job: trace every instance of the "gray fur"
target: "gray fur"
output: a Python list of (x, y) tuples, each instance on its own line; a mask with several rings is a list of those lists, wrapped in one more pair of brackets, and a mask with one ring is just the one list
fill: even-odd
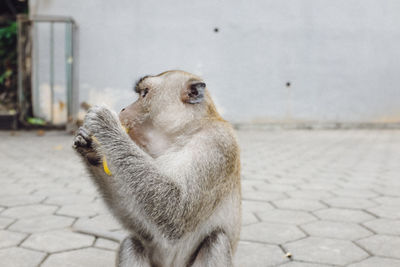
[[(94, 181), (108, 206), (115, 216), (133, 235), (122, 241), (119, 255), (118, 266), (122, 267), (133, 266), (232, 266), (232, 257), (238, 240), (240, 225), (240, 203), (239, 156), (236, 140), (229, 125), (220, 119), (213, 120), (207, 119), (193, 127), (186, 125), (190, 131), (180, 131), (171, 148), (164, 154), (157, 157), (152, 156), (135, 143), (123, 129), (117, 115), (104, 107), (95, 106), (88, 111), (82, 128), (75, 138), (75, 147), (85, 160)], [(101, 160), (104, 154), (112, 176), (105, 174), (102, 167)], [(96, 142), (92, 141), (92, 136), (95, 137)]]

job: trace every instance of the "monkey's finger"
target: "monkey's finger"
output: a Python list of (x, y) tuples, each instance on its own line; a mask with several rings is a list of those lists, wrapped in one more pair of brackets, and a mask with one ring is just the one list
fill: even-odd
[(88, 131), (83, 127), (79, 127), (78, 134), (79, 135), (80, 135), (86, 140), (91, 140), (91, 137)]
[(74, 146), (75, 148), (82, 147), (88, 147), (88, 144), (86, 140), (81, 135), (77, 135), (74, 140)]

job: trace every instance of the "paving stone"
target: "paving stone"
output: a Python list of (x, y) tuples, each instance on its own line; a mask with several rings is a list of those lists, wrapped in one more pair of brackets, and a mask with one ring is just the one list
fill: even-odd
[(371, 190), (356, 188), (352, 189), (346, 188), (339, 188), (341, 189), (332, 190), (332, 191), (335, 195), (347, 197), (356, 198), (369, 198), (376, 197), (379, 195)]
[(400, 260), (386, 258), (378, 257), (373, 257), (369, 258), (357, 263), (351, 264), (347, 267), (399, 267), (400, 265)]
[(334, 184), (324, 183), (320, 183), (310, 182), (312, 183), (307, 183), (299, 185), (297, 186), (301, 188), (301, 189), (310, 190), (325, 190), (330, 191), (335, 189), (339, 189), (339, 187), (338, 186)]
[(53, 266), (62, 267), (87, 266), (106, 267), (115, 266), (116, 253), (112, 251), (108, 250), (101, 249), (95, 248), (87, 248), (73, 251), (59, 253), (50, 255), (40, 267), (55, 267)]
[(30, 188), (26, 188), (22, 187), (25, 185), (17, 184), (9, 184), (7, 185), (2, 185), (2, 187), (0, 189), (0, 196), (4, 197), (5, 196), (13, 196), (28, 195), (36, 189)]
[(315, 217), (310, 214), (306, 212), (301, 211), (281, 210), (275, 209), (277, 210), (272, 210), (264, 212), (260, 212), (256, 214), (261, 218), (262, 221), (279, 223), (292, 224), (301, 224), (317, 220), (316, 217)]
[(359, 198), (338, 197), (334, 197), (336, 198), (332, 198), (323, 200), (323, 202), (324, 202), (333, 207), (342, 208), (362, 209), (369, 208), (376, 206), (377, 206), (377, 204), (367, 199)]
[(121, 229), (121, 227), (119, 223), (109, 214), (102, 214), (104, 215), (99, 215), (92, 218), (82, 218), (78, 219), (73, 228), (79, 229), (83, 228), (86, 229), (90, 229), (98, 231), (113, 231)]
[(97, 215), (101, 213), (105, 213), (106, 212), (105, 207), (96, 203), (85, 203), (81, 204), (76, 204), (64, 205), (55, 213), (61, 215), (65, 215), (75, 217), (80, 217), (87, 216), (89, 217)]
[(49, 196), (53, 196), (68, 195), (79, 192), (79, 189), (78, 189), (63, 187), (57, 188), (59, 187), (50, 187), (46, 188), (42, 188), (34, 192), (33, 195), (38, 196), (44, 196), (48, 197)]
[(19, 244), (27, 235), (25, 234), (8, 231), (4, 230), (0, 230), (0, 248), (15, 246)]
[(383, 235), (375, 235), (358, 241), (356, 242), (369, 251), (374, 255), (395, 258), (400, 259), (400, 255), (399, 251), (400, 245), (400, 237), (395, 236)]
[(282, 184), (278, 184), (272, 183), (274, 184), (268, 183), (262, 183), (252, 186), (259, 191), (268, 192), (287, 192), (299, 190), (294, 186), (292, 185)]
[[(282, 250), (278, 246), (247, 242), (241, 241), (238, 245), (238, 250), (235, 256), (234, 262), (236, 267), (262, 266), (275, 266), (282, 263), (289, 261), (285, 256)], [(254, 255), (259, 255), (259, 257), (254, 257)]]
[(363, 222), (375, 219), (376, 218), (362, 210), (341, 209), (337, 208), (327, 208), (329, 209), (317, 210), (319, 211), (314, 211), (313, 214), (322, 219), (327, 220), (335, 221), (348, 222)]
[(241, 232), (241, 240), (262, 242), (266, 243), (281, 244), (304, 237), (305, 237), (305, 234), (295, 226), (286, 224), (282, 224), (270, 223), (262, 222), (264, 223), (250, 224), (252, 225), (243, 226)]
[(93, 202), (94, 198), (95, 197), (85, 195), (81, 195), (73, 194), (72, 195), (52, 196), (51, 196), (45, 200), (45, 203), (52, 204), (61, 205), (80, 204), (84, 204)]
[(13, 218), (25, 218), (38, 216), (49, 215), (55, 212), (58, 208), (57, 206), (53, 206), (40, 204), (36, 204), (34, 205), (30, 205), (14, 207), (8, 209), (1, 214), (5, 216)]
[(8, 267), (37, 267), (39, 263), (43, 260), (46, 255), (45, 253), (30, 250), (22, 248), (16, 247), (4, 249), (0, 249), (0, 260), (1, 266)]
[(247, 225), (259, 222), (259, 221), (255, 215), (252, 212), (244, 211), (242, 213), (242, 225)]
[(273, 209), (272, 205), (268, 203), (260, 201), (254, 201), (246, 200), (242, 200), (242, 209), (244, 213), (245, 211), (252, 212), (262, 212)]
[(0, 217), (0, 229), (4, 229), (8, 227), (10, 225), (16, 220), (11, 218)]
[(365, 225), (365, 226), (380, 234), (396, 235), (400, 235), (400, 221), (396, 220), (382, 219), (375, 219), (377, 220), (369, 221), (362, 224)]
[(396, 206), (400, 206), (400, 197), (392, 197), (385, 196), (381, 197), (375, 198), (372, 200), (378, 203), (390, 206), (391, 205)]
[(312, 199), (316, 199), (320, 200), (321, 199), (325, 199), (334, 197), (334, 195), (328, 191), (320, 190), (301, 190), (297, 191), (287, 192), (287, 193), (290, 197), (299, 198)]
[(112, 250), (117, 250), (119, 247), (119, 243), (117, 242), (102, 238), (98, 238), (95, 243), (95, 247), (107, 249)]
[(400, 208), (397, 206), (380, 205), (380, 206), (372, 208), (369, 208), (368, 211), (374, 214), (379, 217), (391, 219), (400, 219)]
[(373, 190), (379, 193), (387, 196), (396, 197), (400, 197), (400, 186), (390, 186), (392, 187), (377, 188)]
[(291, 198), (289, 199), (279, 200), (271, 202), (274, 203), (278, 208), (282, 209), (297, 210), (312, 211), (324, 208), (328, 207), (327, 206), (316, 200), (307, 199), (295, 198)]
[(0, 199), (0, 205), (8, 207), (19, 206), (24, 205), (35, 204), (39, 203), (45, 199), (45, 196), (41, 196), (25, 195), (23, 196), (20, 195), (16, 196), (1, 196)]
[(21, 232), (31, 233), (47, 231), (51, 230), (64, 228), (72, 225), (74, 219), (61, 216), (50, 215), (46, 216), (36, 217), (21, 219), (19, 220), (9, 227), (10, 230)]
[(252, 192), (246, 191), (245, 192), (241, 192), (243, 193), (242, 198), (245, 200), (267, 201), (281, 199), (287, 198), (284, 194), (277, 192), (268, 192), (256, 191)]
[(302, 225), (301, 228), (305, 231), (312, 236), (325, 237), (335, 238), (340, 239), (355, 240), (364, 237), (372, 235), (373, 233), (364, 228), (357, 224), (351, 223), (338, 222), (328, 221), (317, 221)]
[[(243, 227), (245, 235), (257, 238), (258, 245), (269, 243), (290, 242), (304, 238), (306, 234), (298, 228), (320, 219), (345, 223), (358, 223), (378, 233), (398, 237), (398, 217), (400, 198), (400, 130), (385, 131), (365, 130), (337, 131), (280, 131), (238, 130), (243, 166), (243, 209), (245, 224), (251, 224)], [(99, 203), (99, 196), (83, 165), (70, 147), (72, 137), (60, 132), (47, 132), (45, 137), (38, 137), (33, 133), (20, 132), (20, 136), (9, 137), (9, 133), (0, 132), (0, 151), (0, 160), (7, 168), (0, 173), (1, 186), (0, 191), (0, 227), (12, 231), (14, 224), (28, 232), (40, 226), (46, 228), (41, 230), (40, 234), (54, 231), (53, 226), (57, 228), (64, 223), (51, 224), (52, 218), (47, 224), (42, 221), (26, 224), (26, 218), (17, 220), (1, 214), (9, 211), (5, 207), (29, 206), (54, 204), (60, 207), (65, 206), (61, 212), (79, 217), (74, 226), (84, 226), (104, 237), (117, 236), (121, 239), (127, 235), (112, 218), (107, 211), (90, 219), (86, 217), (96, 214), (89, 206), (93, 208)], [(323, 263), (307, 258), (297, 260), (295, 253), (290, 262), (281, 262), (279, 266), (336, 266), (337, 256), (328, 263)], [(113, 253), (117, 243), (108, 243), (104, 238), (98, 238), (95, 247), (102, 246), (101, 253), (107, 250)], [(335, 244), (329, 248), (342, 250), (343, 243), (354, 237), (352, 231), (343, 242), (335, 235)], [(372, 264), (382, 267), (392, 263), (386, 260), (381, 264), (367, 261), (366, 257), (353, 262)], [(320, 202), (329, 204), (329, 207), (317, 210), (310, 204)], [(256, 250), (251, 259), (256, 262), (265, 256)], [(256, 222), (253, 214), (262, 215), (263, 223)], [(394, 242), (387, 242), (392, 245), (391, 250), (398, 251), (399, 246)], [(63, 145), (63, 150), (54, 150), (55, 145)], [(15, 213), (18, 217), (26, 216), (24, 209), (20, 209), (22, 215)], [(72, 266), (91, 266), (81, 262)], [(334, 231), (328, 230), (330, 236), (339, 227), (333, 227)], [(278, 207), (271, 206), (272, 201), (279, 203)], [(266, 261), (259, 265), (264, 266), (270, 263)], [(48, 266), (60, 266), (50, 262)], [(86, 207), (78, 205), (93, 204)], [(244, 248), (240, 245), (238, 253)], [(22, 163), (27, 168), (20, 168)], [(268, 226), (272, 224), (282, 227)], [(0, 258), (0, 266), (4, 265)], [(306, 250), (310, 254), (312, 249)]]
[(82, 248), (87, 247), (92, 245), (95, 239), (93, 236), (86, 235), (80, 234), (65, 230), (59, 230), (55, 231), (51, 231), (40, 233), (36, 233), (31, 235), (28, 239), (23, 242), (22, 246), (26, 248), (43, 251), (51, 253), (74, 249)]
[(331, 267), (332, 265), (317, 264), (311, 263), (299, 262), (295, 261), (291, 261), (291, 262), (283, 264), (284, 265), (279, 265), (279, 267)]
[(366, 252), (349, 241), (334, 239), (311, 237), (293, 242), (283, 245), (293, 256), (293, 260), (298, 260), (326, 264), (346, 265), (351, 263), (356, 262), (368, 257), (368, 255)]

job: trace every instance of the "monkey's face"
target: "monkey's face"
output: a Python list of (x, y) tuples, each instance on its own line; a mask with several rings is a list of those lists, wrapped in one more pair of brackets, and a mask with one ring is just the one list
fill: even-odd
[(128, 129), (128, 133), (132, 139), (143, 146), (147, 143), (151, 142), (150, 137), (156, 135), (161, 134), (165, 136), (170, 136), (182, 130), (187, 124), (203, 118), (210, 112), (210, 105), (215, 110), (210, 97), (206, 90), (206, 86), (202, 79), (192, 74), (181, 71), (167, 71), (155, 76), (146, 76), (140, 79), (136, 84), (134, 90), (138, 95), (138, 99), (120, 112), (119, 117), (122, 124)]

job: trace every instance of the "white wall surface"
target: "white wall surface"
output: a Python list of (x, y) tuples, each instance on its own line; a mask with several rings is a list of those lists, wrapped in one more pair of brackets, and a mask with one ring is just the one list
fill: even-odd
[(30, 15), (53, 15), (72, 16), (79, 26), (79, 71), (80, 101), (85, 100), (92, 104), (106, 102), (117, 110), (133, 101), (136, 97), (131, 88), (136, 79), (146, 74), (156, 74), (169, 69), (182, 69), (203, 76), (222, 115), (233, 122), (266, 121), (362, 122), (381, 122), (400, 121), (400, 0), (392, 0), (203, 0), (199, 1), (189, 0), (30, 0)]

